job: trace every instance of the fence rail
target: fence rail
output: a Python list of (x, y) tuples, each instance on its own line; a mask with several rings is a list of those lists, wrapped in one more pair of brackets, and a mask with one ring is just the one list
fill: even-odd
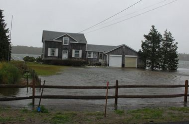
[[(106, 98), (111, 99), (115, 99), (115, 106), (117, 106), (118, 100), (118, 98), (171, 98), (180, 97), (184, 97), (184, 102), (187, 102), (187, 96), (189, 96), (188, 91), (188, 80), (185, 81), (185, 85), (118, 85), (118, 80), (116, 80), (116, 85), (114, 86), (108, 86), (108, 89), (115, 89), (115, 95), (113, 96), (109, 96)], [(17, 100), (32, 99), (32, 103), (34, 107), (35, 102), (35, 98), (40, 98), (40, 97), (44, 99), (88, 99), (93, 100), (104, 99), (107, 97), (105, 96), (81, 96), (63, 95), (47, 95), (39, 96), (35, 95), (35, 88), (47, 88), (66, 89), (107, 89), (107, 86), (68, 86), (50, 85), (44, 85), (46, 86), (40, 85), (35, 85), (34, 80), (32, 85), (10, 85), (12, 84), (6, 85), (4, 84), (0, 85), (0, 89), (3, 88), (26, 88), (31, 87), (32, 89), (32, 96), (23, 97), (19, 97), (7, 98), (9, 97), (0, 98), (0, 101), (10, 101)], [(185, 88), (185, 90), (183, 94), (175, 94), (157, 95), (120, 95), (118, 94), (119, 88), (182, 88), (180, 87)]]

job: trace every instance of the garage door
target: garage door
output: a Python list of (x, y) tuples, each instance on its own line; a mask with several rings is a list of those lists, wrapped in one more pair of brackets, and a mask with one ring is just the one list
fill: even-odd
[(122, 59), (122, 57), (117, 55), (118, 56), (114, 55), (110, 55), (109, 60), (109, 66), (112, 67), (121, 67)]
[(137, 58), (135, 57), (125, 57), (125, 67), (137, 67)]

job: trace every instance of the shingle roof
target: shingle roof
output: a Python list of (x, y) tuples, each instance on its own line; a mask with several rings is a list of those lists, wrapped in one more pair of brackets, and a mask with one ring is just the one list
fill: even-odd
[(84, 35), (85, 34), (78, 33), (74, 33), (60, 32), (51, 31), (43, 30), (43, 34), (42, 38), (43, 36), (43, 41), (42, 42), (46, 40), (52, 40), (61, 36), (66, 35), (66, 34), (70, 36), (76, 40), (79, 42), (77, 43), (87, 43), (87, 41)]
[(111, 50), (116, 48), (117, 47), (119, 46), (111, 46), (103, 45), (99, 45), (87, 44), (87, 49), (85, 50), (90, 51), (103, 52), (107, 52)]

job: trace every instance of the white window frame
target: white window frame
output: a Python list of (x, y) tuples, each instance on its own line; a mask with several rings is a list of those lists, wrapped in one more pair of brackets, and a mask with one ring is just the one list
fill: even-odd
[[(78, 50), (72, 49), (72, 57), (75, 58), (82, 58), (82, 50)], [(75, 52), (76, 53), (77, 50), (79, 52), (79, 56), (76, 57), (75, 54), (76, 56)]]
[[(58, 48), (48, 48), (48, 56), (58, 56)], [(54, 55), (52, 55), (52, 50), (54, 50)]]
[[(89, 51), (87, 53), (87, 58), (91, 58), (93, 58), (93, 52), (91, 51)], [(91, 56), (89, 57), (89, 52), (91, 53)]]
[(97, 52), (93, 52), (93, 58), (98, 58), (98, 53)]
[[(76, 57), (74, 58), (80, 58), (80, 50), (75, 50), (74, 56)], [(75, 53), (78, 52), (77, 54)], [(76, 56), (77, 55), (79, 56)]]
[[(69, 44), (69, 37), (63, 37), (63, 45), (70, 45)], [(68, 39), (68, 43), (66, 44), (65, 44), (64, 40), (67, 38)]]

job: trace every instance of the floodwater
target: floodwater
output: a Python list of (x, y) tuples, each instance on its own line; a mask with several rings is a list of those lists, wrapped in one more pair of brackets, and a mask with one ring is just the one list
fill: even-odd
[[(168, 72), (154, 71), (135, 69), (126, 68), (122, 69), (123, 68), (98, 67), (67, 67), (58, 74), (56, 75), (45, 77), (41, 77), (42, 81), (45, 80), (47, 85), (53, 85), (76, 86), (105, 86), (108, 81), (110, 86), (115, 85), (117, 79), (119, 81), (119, 85), (128, 85), (132, 84), (147, 85), (154, 85), (163, 84), (167, 85), (172, 84), (180, 84), (184, 85), (185, 81), (189, 79), (189, 62), (186, 61), (181, 63), (177, 72)], [(127, 109), (147, 107), (155, 107), (178, 106), (189, 106), (189, 103), (186, 104), (182, 101), (184, 100), (183, 96), (178, 98), (155, 98), (151, 99), (143, 98), (144, 99), (134, 98), (118, 99), (118, 109)], [(73, 110), (97, 110), (99, 111), (104, 109), (105, 100), (62, 100), (46, 99), (42, 99), (42, 104), (49, 107), (54, 109)], [(119, 95), (147, 95), (180, 94), (184, 94), (184, 88), (171, 88), (173, 89), (168, 88), (164, 89), (160, 88), (129, 88), (125, 89), (119, 89)], [(44, 89), (44, 95), (95, 95), (100, 95), (105, 96), (107, 90), (103, 89), (97, 89), (99, 90), (93, 89), (88, 90), (86, 89), (77, 90), (71, 89)], [(19, 101), (0, 102), (0, 105), (8, 105), (18, 107), (28, 107), (28, 104), (31, 103), (31, 100), (21, 100)], [(19, 91), (15, 91), (10, 95), (11, 97), (22, 96), (31, 96), (31, 88), (27, 94), (26, 89), (19, 89)], [(114, 107), (114, 99), (108, 99), (108, 109), (113, 111)], [(115, 89), (109, 89), (109, 95), (115, 95)], [(7, 96), (7, 94), (0, 94), (1, 98)], [(41, 90), (37, 89), (37, 94), (40, 95), (40, 91)], [(38, 99), (36, 99), (36, 106), (38, 103)]]

